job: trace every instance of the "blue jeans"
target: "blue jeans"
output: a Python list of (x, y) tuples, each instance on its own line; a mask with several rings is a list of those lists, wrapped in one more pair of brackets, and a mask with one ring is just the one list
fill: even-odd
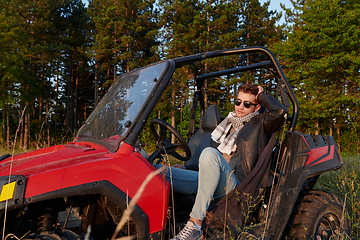
[(220, 152), (214, 148), (209, 147), (204, 149), (199, 158), (199, 172), (195, 171), (171, 167), (166, 172), (165, 177), (171, 184), (175, 192), (178, 192), (187, 195), (196, 194), (196, 198), (190, 217), (197, 219), (203, 220), (206, 214), (206, 212), (213, 198), (221, 198), (235, 188), (239, 183), (233, 173), (233, 171)]

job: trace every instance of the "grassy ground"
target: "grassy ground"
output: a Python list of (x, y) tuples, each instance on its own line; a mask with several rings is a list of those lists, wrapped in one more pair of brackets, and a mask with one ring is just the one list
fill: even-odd
[(0, 148), (0, 156), (7, 154), (13, 155), (26, 152), (31, 151), (31, 150), (15, 149), (10, 149)]
[(348, 212), (348, 218), (351, 220), (353, 233), (352, 234), (352, 239), (360, 239), (360, 154), (356, 154), (342, 153), (342, 157), (344, 162), (344, 167), (336, 171), (326, 173), (321, 176), (315, 188), (317, 188), (335, 193), (335, 194), (345, 201)]

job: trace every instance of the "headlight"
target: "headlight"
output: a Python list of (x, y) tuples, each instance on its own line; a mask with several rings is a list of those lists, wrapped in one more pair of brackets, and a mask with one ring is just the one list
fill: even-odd
[(16, 176), (4, 176), (0, 177), (0, 210), (4, 209), (6, 205), (8, 208), (19, 207), (23, 204), (24, 199), (24, 195), (26, 184), (26, 179), (24, 176), (18, 175)]

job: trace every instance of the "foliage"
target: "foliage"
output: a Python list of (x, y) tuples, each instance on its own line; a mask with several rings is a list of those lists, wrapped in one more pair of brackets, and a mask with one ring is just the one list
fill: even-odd
[[(294, 10), (287, 9), (285, 17), (289, 25), (278, 25), (281, 14), (268, 9), (270, 2), (260, 4), (258, 0), (242, 0), (238, 1), (222, 0), (181, 0), (165, 1), (143, 0), (130, 1), (122, 0), (90, 0), (86, 6), (82, 0), (38, 0), (34, 1), (0, 0), (0, 44), (0, 104), (2, 145), (9, 147), (17, 129), (19, 134), (18, 147), (27, 148), (45, 146), (71, 139), (103, 95), (115, 77), (131, 70), (162, 59), (194, 54), (215, 50), (261, 45), (268, 46), (278, 54), (288, 76), (296, 90), (302, 109), (299, 122), (299, 130), (312, 134), (333, 134), (343, 150), (359, 151), (359, 67), (359, 3), (354, 0), (345, 2), (338, 0), (294, 1)], [(174, 126), (179, 126), (182, 132), (191, 107), (189, 96), (198, 90), (194, 83), (195, 69), (202, 73), (226, 66), (246, 65), (249, 59), (239, 59), (235, 57), (225, 57), (220, 60), (207, 60), (196, 66), (180, 69), (174, 74), (171, 85), (165, 94), (164, 101), (157, 107), (155, 115), (160, 116)], [(223, 78), (215, 78), (204, 83), (208, 90), (203, 91), (205, 107), (210, 104), (219, 104), (222, 115), (228, 111), (240, 77), (244, 80), (253, 76), (229, 76), (230, 83), (225, 86)], [(285, 36), (283, 29), (289, 30)]]
[(158, 60), (154, 55), (152, 48), (158, 44), (156, 38), (158, 28), (157, 11), (154, 7), (154, 0), (147, 0), (125, 1), (127, 0), (115, 1), (94, 0), (89, 2), (89, 12), (93, 24), (92, 35), (94, 42), (90, 52), (92, 56), (99, 66), (98, 67), (101, 71), (106, 70), (111, 71), (107, 73), (105, 72), (102, 74), (112, 75), (107, 78), (112, 79), (120, 74), (148, 64), (154, 61)]
[[(91, 112), (93, 108), (108, 86), (101, 88), (103, 84), (114, 78), (114, 64), (105, 59), (110, 65), (104, 70), (105, 74), (101, 74), (96, 68), (102, 62), (96, 62), (93, 53), (99, 42), (96, 34), (102, 29), (108, 29), (108, 25), (97, 25), (97, 19), (81, 0), (61, 0), (15, 1), (0, 1), (1, 12), (0, 17), (3, 21), (0, 25), (1, 58), (0, 63), (0, 99), (2, 131), (2, 143), (9, 148), (16, 132), (18, 132), (18, 144), (20, 148), (40, 147), (62, 142), (73, 138), (74, 134)], [(121, 56), (115, 60), (127, 59), (120, 65), (126, 71), (156, 61), (156, 59), (149, 60), (152, 55), (151, 48), (156, 43), (155, 38), (156, 20), (152, 13), (152, 2), (140, 1), (132, 2), (129, 6), (121, 4), (122, 8), (117, 10), (120, 17), (116, 19), (128, 28), (124, 34), (128, 37), (134, 36), (129, 40), (132, 44), (132, 58), (129, 57), (129, 47)], [(133, 25), (129, 24), (129, 16), (123, 16), (122, 12), (131, 13)], [(113, 11), (105, 5), (100, 5), (106, 11)], [(139, 15), (146, 16), (140, 21)], [(109, 46), (110, 51), (114, 50), (114, 46)], [(125, 37), (115, 36), (120, 39)]]
[(348, 150), (359, 144), (358, 135), (360, 128), (359, 110), (360, 98), (360, 80), (359, 76), (360, 56), (358, 51), (360, 30), (358, 27), (360, 14), (358, 1), (322, 0), (315, 1), (294, 1), (294, 12), (288, 11), (288, 19), (291, 19), (291, 30), (287, 36), (287, 40), (277, 44), (273, 47), (279, 55), (291, 84), (295, 87), (302, 111), (300, 115), (299, 130), (311, 134), (333, 135), (341, 145), (343, 150)]
[[(171, 58), (216, 50), (236, 48), (257, 45), (267, 45), (282, 39), (282, 31), (275, 24), (280, 17), (276, 12), (267, 10), (268, 3), (262, 6), (258, 1), (241, 0), (243, 1), (213, 0), (202, 1), (196, 0), (188, 0), (184, 1), (176, 0), (174, 1), (159, 1), (160, 8), (164, 10), (161, 13), (161, 22), (162, 27), (161, 35), (165, 40), (161, 47), (162, 52), (166, 58)], [(236, 81), (230, 83), (230, 85), (224, 85), (224, 79), (218, 78), (212, 80), (204, 83), (205, 89), (198, 89), (194, 82), (195, 74), (195, 69), (201, 73), (205, 73), (213, 69), (220, 70), (225, 66), (229, 68), (239, 65), (246, 65), (247, 59), (239, 59), (236, 57), (225, 57), (220, 60), (216, 60), (212, 59), (204, 61), (193, 68), (183, 68), (176, 71), (173, 77), (171, 85), (167, 90), (165, 101), (161, 103), (161, 108), (171, 110), (167, 112), (162, 111), (162, 117), (171, 122), (174, 127), (183, 122), (184, 113), (184, 107), (187, 107), (189, 103), (189, 96), (193, 95), (193, 91), (202, 91), (204, 98), (204, 108), (211, 104), (217, 104), (223, 113), (223, 109), (228, 109), (231, 104), (229, 100), (233, 97), (237, 87)], [(171, 103), (168, 99), (172, 99)]]

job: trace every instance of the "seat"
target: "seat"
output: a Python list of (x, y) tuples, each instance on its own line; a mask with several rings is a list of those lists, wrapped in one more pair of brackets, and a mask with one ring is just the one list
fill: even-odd
[(220, 122), (220, 115), (218, 109), (216, 105), (210, 105), (206, 110), (202, 118), (200, 123), (200, 127), (195, 133), (189, 141), (188, 144), (190, 148), (192, 155), (191, 159), (185, 162), (185, 166), (194, 164), (198, 164), (200, 155), (203, 149), (210, 146), (215, 147), (216, 143), (212, 140), (211, 135), (212, 132), (217, 126)]

